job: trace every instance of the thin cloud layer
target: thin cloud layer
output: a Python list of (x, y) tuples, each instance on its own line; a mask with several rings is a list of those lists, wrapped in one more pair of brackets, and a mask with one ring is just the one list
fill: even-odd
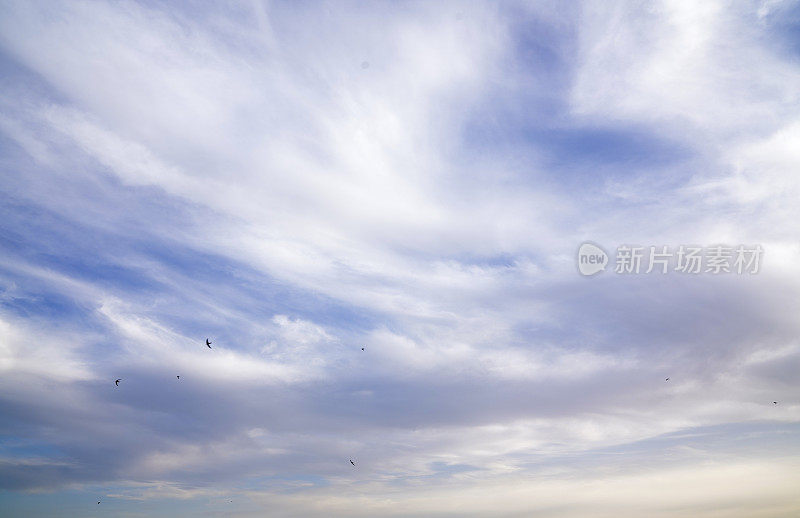
[[(261, 3), (190, 7), (142, 2), (33, 4), (3, 1), (0, 19), (0, 450), (0, 500), (10, 516), (85, 516), (91, 512), (146, 516), (196, 515), (279, 516), (587, 516), (791, 516), (800, 510), (797, 487), (800, 351), (797, 182), (797, 4), (790, 2), (664, 2), (654, 3), (412, 3), (393, 5)], [(761, 244), (765, 262), (757, 275), (602, 275), (583, 279), (574, 265), (577, 246), (587, 240), (604, 245)]]

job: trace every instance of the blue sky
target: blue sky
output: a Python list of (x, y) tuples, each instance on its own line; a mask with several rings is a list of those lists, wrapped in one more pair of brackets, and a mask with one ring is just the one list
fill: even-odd
[[(789, 1), (663, 2), (246, 2), (220, 6), (158, 2), (3, 2), (0, 11), (0, 501), (4, 516), (531, 516), (788, 517), (800, 514), (800, 341), (800, 231), (799, 5)], [(762, 245), (765, 255), (757, 275), (578, 275), (575, 251), (585, 240), (604, 245)]]

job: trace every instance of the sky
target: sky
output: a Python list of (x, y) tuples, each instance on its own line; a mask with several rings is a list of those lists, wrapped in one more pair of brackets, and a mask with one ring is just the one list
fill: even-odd
[[(382, 2), (15, 2), (0, 1), (0, 508), (4, 517), (172, 516), (289, 517), (791, 517), (800, 515), (800, 33), (800, 4), (788, 1)], [(761, 246), (758, 273), (616, 273), (614, 256), (619, 246), (709, 246)], [(589, 241), (609, 256), (607, 270), (585, 277), (577, 269), (577, 250)]]

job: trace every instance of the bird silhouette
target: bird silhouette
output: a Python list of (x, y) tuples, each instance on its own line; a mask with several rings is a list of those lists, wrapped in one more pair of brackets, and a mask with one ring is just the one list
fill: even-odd
[(360, 349), (363, 351), (366, 349), (363, 347)]
[(118, 386), (120, 381), (122, 380), (120, 379), (116, 379), (115, 381), (115, 385)]
[(355, 464), (352, 459), (350, 459), (350, 463), (354, 466), (355, 466)]
[(97, 502), (98, 506), (101, 502), (99, 501)]
[(779, 403), (777, 401), (773, 401), (773, 404), (776, 405)]
[(668, 376), (665, 380), (665, 381), (669, 381), (670, 379)]
[(178, 378), (176, 379), (180, 379), (180, 376), (179, 375), (175, 376)]
[(211, 343), (213, 343), (208, 340), (210, 339), (206, 339), (206, 345), (207, 345), (210, 350), (211, 348)]

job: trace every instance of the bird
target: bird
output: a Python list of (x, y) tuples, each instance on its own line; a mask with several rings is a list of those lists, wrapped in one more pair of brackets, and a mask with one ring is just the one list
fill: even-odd
[(773, 401), (773, 404), (776, 405), (779, 403), (777, 401)]
[(120, 381), (122, 380), (120, 379), (116, 379), (115, 381), (115, 385), (118, 386)]
[(354, 466), (355, 466), (355, 464), (352, 459), (350, 459), (350, 463)]
[(361, 350), (364, 351), (365, 349), (365, 347), (362, 347)]
[(668, 376), (665, 380), (665, 381), (669, 381), (670, 379)]
[(180, 379), (180, 376), (179, 375), (175, 376), (178, 378), (176, 379)]
[(213, 343), (208, 340), (210, 339), (206, 339), (206, 345), (207, 345), (210, 350), (211, 348), (211, 343)]
[(101, 502), (99, 501), (97, 502), (98, 506)]

